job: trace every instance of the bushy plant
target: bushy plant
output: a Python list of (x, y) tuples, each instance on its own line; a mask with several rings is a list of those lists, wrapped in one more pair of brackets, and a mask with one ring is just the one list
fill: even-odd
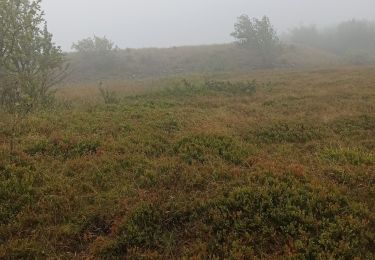
[[(146, 204), (141, 205), (134, 210), (130, 217), (125, 220), (119, 232), (117, 241), (106, 253), (112, 257), (119, 255), (126, 255), (137, 247), (142, 252), (153, 251), (165, 256), (169, 253), (166, 249), (178, 256), (181, 252), (176, 250), (181, 247), (181, 243), (192, 237), (197, 241), (201, 241), (200, 250), (200, 255), (209, 258), (238, 258), (274, 257), (280, 254), (304, 258), (327, 258), (331, 257), (340, 258), (371, 257), (372, 238), (369, 229), (373, 220), (367, 221), (370, 216), (368, 211), (363, 205), (351, 202), (345, 196), (334, 190), (327, 190), (314, 186), (303, 178), (299, 179), (291, 175), (278, 176), (273, 174), (265, 174), (252, 176), (252, 183), (247, 186), (237, 188), (214, 199), (205, 202), (189, 201), (177, 201), (170, 203)], [(189, 253), (189, 248), (185, 248), (185, 253)]]
[(104, 87), (99, 87), (100, 96), (101, 96), (105, 104), (114, 104), (118, 103), (118, 99), (115, 92), (108, 89), (102, 88)]
[(9, 112), (19, 112), (26, 113), (38, 106), (48, 104), (52, 97), (51, 87), (61, 80), (65, 74), (64, 61), (64, 57), (60, 48), (55, 45), (52, 40), (52, 34), (48, 32), (46, 23), (44, 19), (39, 0), (34, 1), (26, 0), (7, 1), (0, 1), (0, 75), (0, 104), (2, 108)]
[(203, 163), (207, 162), (211, 157), (218, 157), (235, 164), (241, 164), (245, 158), (247, 153), (246, 150), (230, 137), (217, 135), (196, 135), (198, 136), (187, 137), (178, 142), (175, 147), (175, 151), (179, 154), (183, 160), (190, 164), (194, 162), (198, 162)]
[(308, 124), (288, 123), (283, 122), (281, 123), (277, 123), (269, 126), (261, 127), (251, 133), (259, 140), (266, 143), (305, 143), (312, 140), (316, 139), (320, 139), (323, 135), (323, 131), (318, 128)]
[(258, 84), (255, 80), (251, 81), (243, 82), (237, 82), (223, 81), (209, 80), (202, 82), (194, 82), (184, 79), (182, 81), (175, 85), (171, 88), (167, 88), (163, 93), (170, 95), (203, 95), (212, 94), (215, 92), (231, 94), (238, 94), (240, 93), (246, 95), (251, 95), (255, 94), (256, 90), (257, 90)]
[(30, 155), (35, 156), (41, 155), (46, 156), (50, 156), (61, 157), (65, 159), (80, 156), (91, 155), (96, 154), (100, 146), (99, 142), (95, 140), (85, 140), (61, 139), (52, 140), (41, 140), (31, 145), (24, 150)]
[(275, 59), (280, 50), (279, 46), (280, 42), (276, 32), (271, 23), (269, 18), (265, 16), (260, 19), (254, 18), (250, 19), (249, 15), (241, 15), (235, 25), (235, 31), (231, 34), (237, 41), (241, 46), (249, 47), (255, 49), (259, 54), (262, 57), (264, 66), (268, 67), (272, 66)]
[(331, 161), (335, 163), (346, 163), (357, 166), (362, 165), (371, 165), (375, 164), (375, 155), (369, 152), (356, 148), (334, 147), (328, 147), (330, 148), (325, 148), (321, 153), (321, 157), (327, 160)]
[(365, 64), (374, 62), (375, 58), (373, 54), (375, 49), (373, 42), (375, 41), (375, 24), (372, 22), (364, 20), (354, 20), (345, 21), (335, 26), (324, 30), (317, 28), (314, 26), (302, 26), (291, 31), (290, 38), (291, 41), (296, 43), (319, 48), (341, 55), (348, 61), (354, 64)]

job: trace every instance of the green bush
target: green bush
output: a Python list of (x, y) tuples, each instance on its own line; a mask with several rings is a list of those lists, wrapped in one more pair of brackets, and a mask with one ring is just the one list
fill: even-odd
[(297, 123), (276, 123), (276, 124), (259, 128), (251, 132), (251, 136), (255, 136), (256, 139), (262, 142), (267, 143), (305, 143), (313, 140), (322, 138), (324, 132), (319, 128), (308, 125)]
[[(205, 202), (191, 201), (175, 201), (170, 203), (144, 204), (136, 208), (130, 216), (124, 222), (117, 237), (116, 246), (108, 252), (113, 258), (116, 254), (123, 255), (135, 248), (145, 251), (155, 250), (160, 255), (181, 255), (179, 249), (181, 244), (192, 238), (201, 243), (201, 248), (205, 248), (204, 256), (210, 258), (249, 258), (277, 256), (281, 254), (290, 256), (315, 259), (320, 258), (346, 258), (351, 259), (356, 257), (371, 258), (372, 254), (374, 221), (369, 212), (363, 205), (351, 202), (345, 196), (334, 190), (329, 190), (314, 186), (303, 178), (298, 179), (291, 175), (278, 176), (271, 174), (253, 176), (252, 183), (247, 186), (237, 188)], [(171, 252), (166, 251), (167, 247)]]
[(83, 140), (79, 141), (71, 139), (60, 139), (56, 140), (45, 140), (39, 141), (34, 144), (30, 145), (26, 150), (27, 153), (33, 156), (40, 155), (44, 155), (67, 158), (78, 157), (88, 155), (96, 154), (100, 146), (99, 142), (95, 140)]
[(204, 87), (209, 90), (216, 91), (227, 92), (236, 94), (244, 94), (251, 95), (255, 93), (256, 91), (257, 85), (258, 85), (256, 81), (254, 80), (250, 82), (238, 82), (220, 81), (216, 81), (210, 80), (212, 81), (207, 81), (204, 83)]
[(367, 135), (371, 135), (375, 134), (375, 117), (370, 116), (366, 115), (361, 115), (363, 116), (355, 117), (349, 117), (339, 118), (330, 123), (330, 128), (336, 133), (340, 135), (344, 136)]
[(241, 82), (219, 81), (211, 80), (201, 83), (197, 82), (193, 82), (183, 79), (181, 82), (175, 85), (171, 88), (167, 88), (163, 93), (169, 95), (177, 96), (182, 95), (196, 95), (201, 94), (199, 95), (211, 94), (215, 92), (218, 92), (230, 94), (236, 94), (251, 95), (255, 94), (258, 84), (255, 80), (247, 82)]
[(173, 118), (169, 118), (171, 119), (164, 120), (160, 122), (158, 122), (156, 126), (160, 129), (168, 133), (171, 133), (176, 132), (180, 130), (179, 122)]
[(336, 147), (332, 147), (330, 148), (325, 148), (321, 153), (321, 157), (327, 160), (337, 163), (346, 163), (357, 166), (362, 165), (374, 165), (375, 163), (375, 155), (357, 148), (348, 148)]
[(166, 138), (159, 135), (154, 135), (150, 134), (152, 135), (147, 135), (143, 136), (141, 140), (137, 141), (135, 149), (139, 150), (143, 154), (148, 157), (159, 157), (166, 153), (171, 149), (170, 147), (169, 140)]
[[(35, 174), (30, 170), (30, 166), (18, 167), (13, 166), (9, 165), (9, 166), (0, 167), (0, 225), (7, 224), (13, 221), (15, 216), (20, 212), (26, 207), (31, 204), (36, 202), (38, 191), (38, 185), (40, 185), (43, 177), (40, 175)], [(2, 240), (0, 236), (0, 245)]]
[(187, 137), (178, 142), (175, 148), (175, 152), (180, 155), (183, 160), (190, 164), (194, 162), (204, 163), (213, 158), (217, 157), (225, 160), (232, 163), (237, 164), (241, 164), (246, 156), (247, 151), (231, 138), (226, 136), (212, 135), (201, 135)]

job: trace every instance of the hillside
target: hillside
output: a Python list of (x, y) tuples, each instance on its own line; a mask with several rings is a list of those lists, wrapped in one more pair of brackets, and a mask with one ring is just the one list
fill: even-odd
[[(52, 258), (71, 259), (172, 259), (185, 257), (194, 259), (229, 258), (235, 259), (274, 258), (319, 258), (374, 259), (375, 211), (375, 67), (350, 67), (343, 68), (292, 70), (283, 69), (225, 73), (207, 80), (205, 73), (187, 78), (132, 81), (110, 88), (115, 91), (115, 99), (105, 105), (94, 88), (78, 87), (59, 90), (57, 104), (52, 108), (33, 113), (15, 122), (8, 114), (0, 114), (0, 259)], [(157, 51), (149, 50), (150, 55), (171, 55), (175, 49)], [(149, 51), (135, 51), (134, 56), (140, 57)], [(177, 50), (190, 53), (189, 47)], [(218, 45), (217, 53), (226, 48)], [(14, 139), (12, 152), (9, 141)], [(91, 73), (86, 80), (94, 80)], [(143, 91), (134, 92), (139, 86)]]
[[(158, 49), (134, 49), (118, 50), (108, 53), (92, 53), (87, 55), (75, 53), (68, 53), (68, 59), (70, 66), (70, 72), (65, 82), (67, 84), (94, 83), (110, 81), (119, 81), (133, 79), (141, 79), (154, 77), (163, 77), (188, 74), (201, 73), (217, 73), (239, 71), (247, 71), (250, 69), (260, 69), (263, 65), (260, 57), (254, 51), (240, 47), (235, 44), (225, 44), (221, 45), (193, 46)], [(281, 55), (275, 62), (275, 68), (309, 68), (324, 67), (343, 63), (339, 57), (327, 52), (309, 47), (295, 46), (284, 46)]]

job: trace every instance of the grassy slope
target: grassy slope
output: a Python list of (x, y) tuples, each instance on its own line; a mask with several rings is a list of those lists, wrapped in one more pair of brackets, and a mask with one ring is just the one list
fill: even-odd
[(206, 257), (211, 256), (240, 258), (251, 257), (307, 256), (327, 258), (340, 256), (370, 258), (374, 253), (375, 98), (375, 67), (306, 71), (262, 71), (245, 74), (216, 75), (217, 80), (226, 79), (243, 82), (257, 78), (256, 92), (245, 84), (235, 86), (216, 83), (203, 88), (199, 77), (192, 77), (193, 86), (174, 88), (176, 80), (149, 82), (144, 85), (170, 85), (169, 91), (163, 91), (156, 87), (153, 93), (127, 97), (126, 87), (119, 104), (108, 105), (92, 102), (65, 102), (54, 109), (33, 114), (22, 120), (16, 132), (17, 144), (14, 153), (9, 157), (9, 139), (12, 133), (7, 116), (2, 115), (0, 125), (0, 258), (31, 257), (130, 257), (167, 258), (185, 256)]
[[(130, 49), (117, 51), (113, 53), (105, 54), (91, 54), (87, 56), (70, 53), (68, 57), (71, 67), (72, 72), (67, 79), (67, 85), (104, 81), (105, 82), (121, 81), (131, 79), (141, 79), (153, 77), (162, 77), (196, 73), (204, 73), (227, 72), (260, 68), (263, 66), (261, 58), (252, 50), (241, 48), (234, 44), (223, 44), (221, 45), (192, 46), (169, 48)], [(321, 50), (299, 46), (284, 46), (281, 55), (275, 62), (275, 67), (283, 68), (296, 67), (300, 68), (302, 67), (306, 68), (336, 65), (342, 63), (339, 57)]]

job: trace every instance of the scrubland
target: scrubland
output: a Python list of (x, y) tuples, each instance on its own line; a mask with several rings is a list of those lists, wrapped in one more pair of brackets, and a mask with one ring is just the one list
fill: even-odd
[(194, 75), (182, 77), (120, 81), (112, 84), (104, 83), (102, 97), (96, 86), (85, 85), (57, 89), (57, 101), (54, 106), (14, 119), (4, 113), (0, 116), (0, 258), (89, 258), (170, 259), (183, 257), (196, 259), (217, 258), (241, 259), (297, 257), (315, 259), (355, 258), (370, 259), (374, 257), (375, 161), (375, 66), (358, 66), (323, 69), (282, 69)]

